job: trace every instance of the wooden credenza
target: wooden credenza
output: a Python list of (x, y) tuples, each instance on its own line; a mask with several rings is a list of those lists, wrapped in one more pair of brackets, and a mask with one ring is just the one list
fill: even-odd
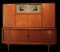
[[(56, 34), (55, 19), (55, 3), (36, 3), (37, 4), (41, 4), (41, 11), (37, 13), (17, 13), (16, 10), (16, 4), (3, 4), (3, 21), (2, 36), (2, 43), (10, 45), (11, 44), (44, 44), (49, 45), (56, 44), (57, 40), (56, 42), (57, 37), (56, 39)], [(31, 3), (34, 4), (35, 4), (35, 3)]]

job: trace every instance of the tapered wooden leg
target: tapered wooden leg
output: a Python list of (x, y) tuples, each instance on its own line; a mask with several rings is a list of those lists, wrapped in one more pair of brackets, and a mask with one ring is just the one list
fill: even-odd
[(48, 46), (48, 52), (49, 52), (49, 47), (51, 46)]
[(9, 44), (8, 46), (8, 52), (9, 52)]

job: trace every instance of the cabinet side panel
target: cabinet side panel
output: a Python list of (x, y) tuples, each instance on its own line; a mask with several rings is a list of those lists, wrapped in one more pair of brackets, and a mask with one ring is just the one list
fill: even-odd
[(55, 3), (48, 3), (46, 4), (42, 4), (43, 16), (43, 27), (55, 27)]
[(14, 27), (15, 26), (14, 22), (15, 24), (14, 20), (15, 16), (14, 18), (15, 14), (15, 5), (13, 4), (3, 4), (3, 27)]

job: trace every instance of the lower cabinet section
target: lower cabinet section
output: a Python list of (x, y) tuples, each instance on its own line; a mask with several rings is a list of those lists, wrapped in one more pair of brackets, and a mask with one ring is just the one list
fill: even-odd
[(20, 29), (13, 30), (9, 29), (11, 30), (5, 29), (3, 30), (3, 34), (2, 38), (3, 38), (2, 42), (9, 43), (13, 44), (11, 43), (15, 44), (17, 43), (18, 44), (26, 44), (24, 43), (29, 44), (52, 44), (56, 43), (56, 31), (54, 30), (37, 30), (39, 31), (35, 30), (28, 30), (30, 31), (26, 30), (18, 30)]

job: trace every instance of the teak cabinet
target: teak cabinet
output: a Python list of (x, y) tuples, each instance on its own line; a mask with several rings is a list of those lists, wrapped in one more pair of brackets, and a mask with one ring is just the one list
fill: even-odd
[[(23, 7), (24, 10), (21, 12), (21, 11), (19, 11), (19, 8), (16, 9), (17, 6), (16, 6), (17, 4), (3, 4), (3, 28), (2, 28), (2, 43), (4, 43), (4, 44), (8, 44), (9, 46), (10, 44), (47, 44), (47, 45), (56, 44), (56, 27), (55, 27), (55, 3), (22, 3), (22, 4), (27, 4), (28, 5)], [(29, 5), (32, 4), (35, 7), (33, 4), (38, 4), (36, 5), (37, 6), (37, 9), (35, 8), (35, 10), (37, 10), (37, 11), (32, 11), (33, 10), (33, 8), (30, 10), (28, 6), (33, 7)], [(24, 11), (25, 10), (24, 7), (26, 7), (28, 9), (28, 11), (26, 10), (26, 11)], [(40, 6), (40, 11), (38, 7)], [(19, 4), (20, 6), (21, 4)], [(37, 6), (37, 5), (39, 5), (39, 6)], [(20, 10), (22, 10), (21, 8)], [(19, 6), (18, 6), (19, 7)], [(17, 11), (18, 11), (18, 12)], [(26, 12), (27, 11), (27, 12)]]

